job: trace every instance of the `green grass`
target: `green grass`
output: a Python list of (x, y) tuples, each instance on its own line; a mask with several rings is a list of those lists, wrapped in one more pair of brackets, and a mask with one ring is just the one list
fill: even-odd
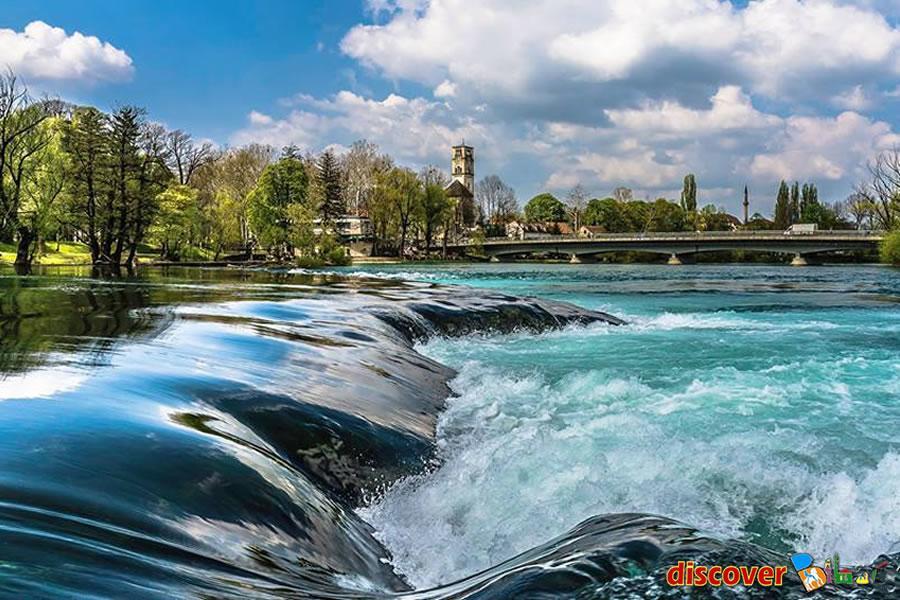
[[(57, 249), (57, 242), (50, 242), (45, 245), (44, 252), (35, 258), (35, 264), (74, 265), (90, 264), (90, 253), (86, 245), (72, 242), (60, 242)], [(12, 264), (15, 260), (16, 254), (16, 245), (0, 243), (0, 263)]]

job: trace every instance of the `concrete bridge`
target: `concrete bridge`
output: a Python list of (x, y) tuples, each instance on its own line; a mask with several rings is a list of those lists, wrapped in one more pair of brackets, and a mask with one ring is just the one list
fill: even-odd
[[(806, 265), (808, 256), (824, 252), (846, 250), (874, 250), (883, 238), (883, 232), (847, 230), (843, 231), (817, 231), (813, 233), (791, 233), (776, 231), (695, 232), (598, 234), (591, 238), (551, 236), (529, 239), (489, 239), (483, 243), (484, 255), (494, 261), (539, 253), (550, 253), (570, 257), (570, 263), (592, 262), (598, 254), (610, 252), (633, 251), (657, 253), (669, 256), (669, 264), (681, 264), (683, 257), (705, 252), (732, 250), (742, 250), (793, 254), (792, 265)], [(458, 244), (447, 249), (465, 253), (470, 249), (468, 245)]]

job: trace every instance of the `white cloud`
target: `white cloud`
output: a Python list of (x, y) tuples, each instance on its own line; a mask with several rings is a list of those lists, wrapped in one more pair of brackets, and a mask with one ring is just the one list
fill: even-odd
[(613, 103), (623, 92), (647, 93), (649, 72), (658, 75), (671, 91), (682, 85), (688, 90), (700, 82), (711, 86), (738, 85), (753, 94), (803, 100), (808, 93), (807, 85), (851, 87), (881, 76), (897, 77), (900, 72), (900, 32), (873, 6), (856, 6), (831, 0), (756, 0), (743, 9), (717, 0), (535, 0), (511, 3), (500, 0), (435, 0), (426, 6), (417, 2), (412, 10), (393, 3), (387, 23), (354, 27), (341, 42), (342, 51), (393, 78), (409, 79), (432, 86), (449, 77), (467, 93), (487, 97), (513, 91), (553, 96), (555, 87), (563, 100), (567, 86), (617, 82), (617, 93), (592, 100)]
[(862, 85), (857, 85), (833, 97), (832, 102), (834, 105), (844, 109), (858, 111), (866, 110), (872, 106), (873, 102), (864, 89)]
[(707, 110), (702, 110), (687, 108), (674, 101), (650, 102), (644, 103), (639, 109), (607, 110), (606, 113), (613, 124), (624, 129), (652, 133), (678, 135), (693, 135), (716, 134), (731, 130), (740, 130), (775, 127), (781, 123), (781, 119), (776, 116), (761, 113), (753, 107), (751, 99), (738, 86), (726, 86), (721, 88), (710, 98), (711, 108)]
[(248, 118), (249, 122), (253, 125), (270, 125), (273, 121), (272, 117), (263, 113), (254, 110), (249, 113)]
[[(313, 150), (363, 137), (374, 141), (404, 164), (447, 163), (447, 147), (463, 138), (477, 146), (479, 176), (496, 172), (515, 186), (523, 199), (546, 188), (559, 193), (579, 182), (600, 196), (623, 184), (634, 188), (640, 195), (676, 194), (685, 172), (697, 174), (702, 199), (738, 211), (743, 184), (750, 184), (755, 210), (769, 211), (780, 178), (817, 181), (825, 201), (845, 196), (874, 152), (897, 139), (888, 116), (878, 120), (862, 114), (872, 107), (900, 88), (900, 32), (884, 7), (892, 0), (754, 0), (743, 8), (721, 0), (528, 0), (512, 3), (500, 0), (369, 0), (371, 22), (353, 27), (340, 42), (342, 51), (391, 84), (397, 93), (377, 98), (355, 86), (328, 98), (295, 95), (282, 117), (253, 113), (231, 142), (262, 141), (278, 146), (293, 142)], [(407, 92), (408, 81), (432, 91), (421, 98)]]
[(443, 80), (434, 90), (433, 95), (440, 98), (451, 97), (455, 96), (456, 92), (456, 85), (448, 80)]
[(847, 111), (834, 118), (793, 116), (788, 119), (774, 149), (755, 155), (750, 162), (749, 169), (754, 176), (776, 180), (785, 179), (808, 180), (844, 180), (851, 184), (854, 179), (864, 176), (863, 164), (880, 150), (900, 143), (900, 138), (886, 122), (872, 120), (855, 112)]
[(306, 149), (319, 150), (332, 142), (348, 145), (357, 139), (364, 138), (377, 142), (398, 159), (419, 165), (429, 162), (445, 163), (449, 152), (448, 147), (462, 139), (489, 141), (493, 135), (486, 128), (466, 118), (461, 118), (440, 102), (391, 94), (381, 100), (370, 99), (345, 90), (328, 99), (299, 96), (294, 100), (304, 108), (295, 108), (286, 117), (277, 119), (254, 111), (248, 117), (248, 126), (236, 133), (231, 141), (236, 144), (259, 142), (279, 147), (292, 143)]
[(73, 80), (86, 83), (123, 80), (130, 78), (133, 72), (132, 60), (126, 52), (93, 36), (87, 36), (77, 31), (70, 34), (58, 27), (53, 27), (41, 21), (32, 21), (20, 32), (9, 29), (0, 29), (0, 63), (23, 77), (46, 80)]

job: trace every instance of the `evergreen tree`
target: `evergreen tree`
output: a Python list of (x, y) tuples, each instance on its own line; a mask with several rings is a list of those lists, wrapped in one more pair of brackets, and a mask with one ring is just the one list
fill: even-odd
[(681, 208), (686, 213), (687, 219), (696, 229), (697, 190), (695, 177), (693, 174), (689, 174), (684, 177), (683, 188), (681, 195)]
[(774, 215), (774, 220), (776, 228), (781, 229), (787, 229), (791, 223), (790, 191), (786, 182), (782, 180), (779, 187), (778, 194), (776, 199)]
[(790, 190), (790, 216), (789, 225), (800, 221), (800, 190), (799, 183), (795, 181)]
[(689, 174), (684, 177), (683, 190), (681, 196), (681, 207), (686, 212), (695, 212), (697, 207), (697, 190), (695, 177), (693, 174)]
[(323, 153), (318, 161), (317, 184), (320, 195), (320, 211), (323, 221), (332, 223), (345, 214), (345, 209), (341, 179), (341, 172), (334, 154), (330, 150)]

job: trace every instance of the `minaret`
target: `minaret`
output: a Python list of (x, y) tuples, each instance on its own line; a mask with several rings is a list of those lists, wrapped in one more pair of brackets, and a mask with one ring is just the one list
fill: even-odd
[(749, 221), (749, 197), (748, 188), (745, 184), (744, 194), (743, 207), (743, 223), (746, 225)]
[(460, 181), (474, 196), (475, 188), (474, 155), (474, 148), (466, 145), (464, 143), (452, 147), (451, 174), (454, 179)]

